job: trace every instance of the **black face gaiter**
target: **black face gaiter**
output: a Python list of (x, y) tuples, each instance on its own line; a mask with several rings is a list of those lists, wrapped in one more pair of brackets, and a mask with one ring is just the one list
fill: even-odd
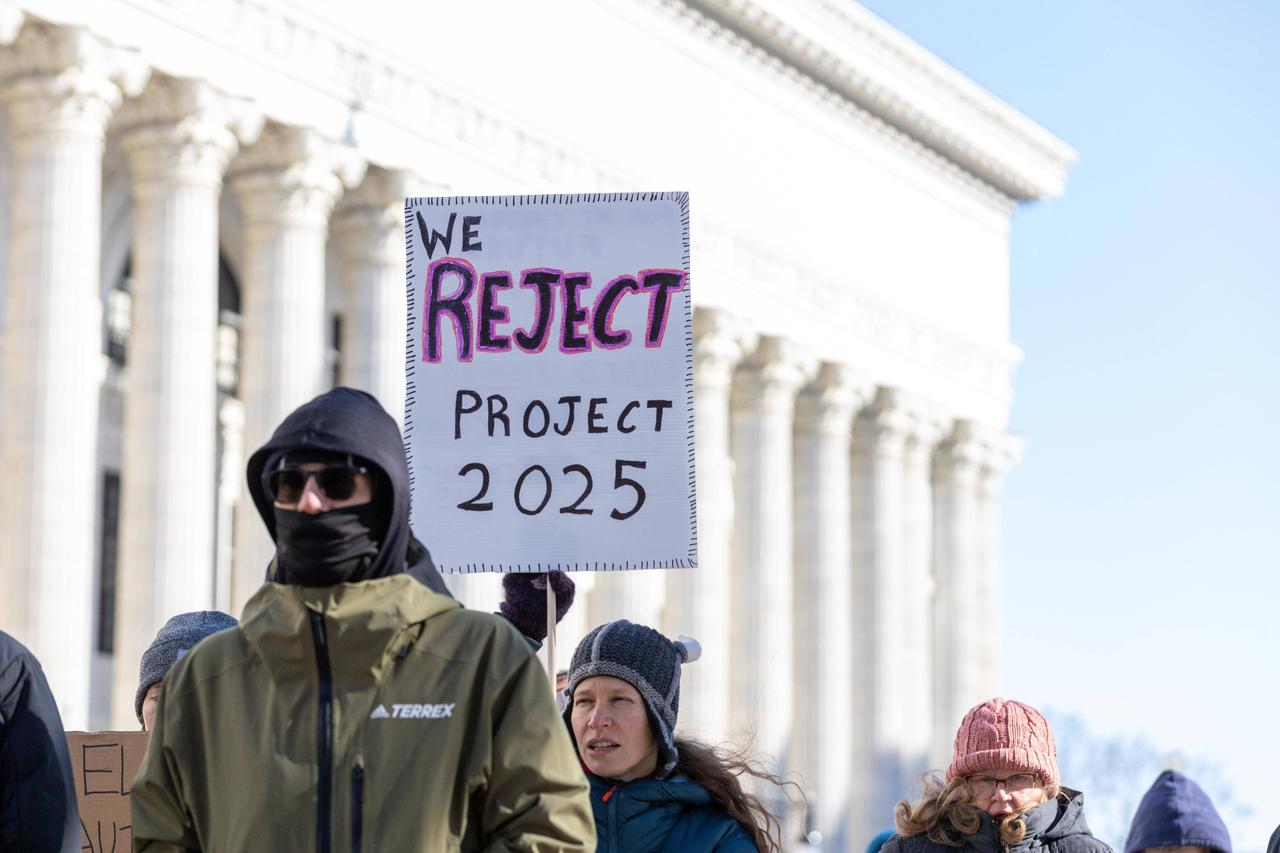
[(375, 501), (370, 503), (313, 514), (302, 513), (275, 507), (276, 535), (281, 580), (305, 586), (326, 586), (365, 579), (368, 568), (377, 555), (380, 543), (373, 536), (380, 513)]

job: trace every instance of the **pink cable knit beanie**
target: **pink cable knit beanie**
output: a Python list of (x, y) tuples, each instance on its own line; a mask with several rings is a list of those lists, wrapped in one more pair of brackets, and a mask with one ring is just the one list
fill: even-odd
[(1059, 783), (1055, 744), (1047, 720), (1035, 709), (1019, 701), (994, 698), (976, 706), (967, 713), (961, 723), (954, 742), (953, 759), (946, 772), (946, 781), (993, 770), (1013, 770), (1038, 774), (1047, 788)]

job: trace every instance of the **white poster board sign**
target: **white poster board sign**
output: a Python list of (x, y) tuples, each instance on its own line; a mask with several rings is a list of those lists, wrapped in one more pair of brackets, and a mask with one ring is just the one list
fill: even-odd
[(696, 563), (692, 342), (687, 193), (610, 194), (406, 199), (408, 318), (405, 437), (412, 482), (412, 525), (443, 573), (571, 571), (693, 567)]

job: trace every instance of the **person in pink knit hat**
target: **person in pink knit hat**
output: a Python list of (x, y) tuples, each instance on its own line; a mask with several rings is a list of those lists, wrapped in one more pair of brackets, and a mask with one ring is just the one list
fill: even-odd
[(922, 799), (914, 803), (902, 801), (895, 811), (897, 834), (884, 846), (883, 853), (950, 853), (956, 847), (968, 853), (1019, 853), (1032, 850), (1047, 853), (1114, 853), (1109, 846), (1092, 836), (1083, 815), (1083, 794), (1060, 785), (1053, 735), (1046, 720), (1036, 709), (1019, 701), (994, 698), (971, 709), (962, 720), (954, 742), (953, 758), (945, 773), (926, 776)]

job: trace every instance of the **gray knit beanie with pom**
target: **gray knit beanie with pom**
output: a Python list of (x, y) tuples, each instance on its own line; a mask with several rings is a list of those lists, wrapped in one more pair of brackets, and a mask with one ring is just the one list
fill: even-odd
[(595, 628), (582, 639), (573, 655), (566, 692), (570, 700), (563, 714), (572, 738), (572, 698), (577, 686), (587, 679), (596, 676), (613, 676), (633, 686), (643, 698), (650, 724), (657, 738), (659, 751), (657, 773), (660, 778), (666, 778), (675, 768), (678, 757), (673, 734), (678, 714), (681, 664), (695, 661), (702, 651), (696, 640), (683, 636), (673, 642), (654, 629), (619, 619)]

